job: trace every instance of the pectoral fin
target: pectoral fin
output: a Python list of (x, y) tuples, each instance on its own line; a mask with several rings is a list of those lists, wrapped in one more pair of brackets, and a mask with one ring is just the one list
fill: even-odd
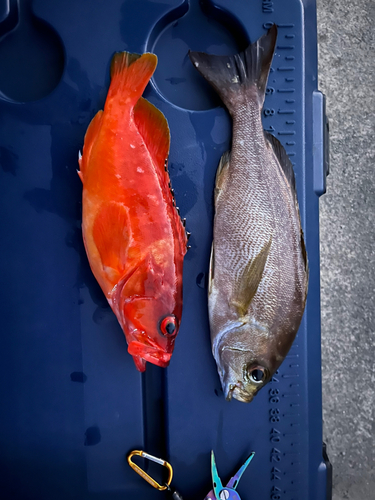
[(262, 277), (265, 265), (268, 257), (272, 242), (272, 235), (266, 244), (265, 244), (256, 257), (248, 262), (239, 281), (233, 300), (233, 303), (241, 317), (246, 316), (251, 302), (255, 295)]
[(100, 109), (91, 121), (87, 129), (84, 140), (83, 153), (79, 155), (79, 161), (78, 159), (80, 169), (78, 172), (82, 182), (84, 182), (85, 175), (91, 152), (91, 151), (100, 132), (103, 120), (103, 111)]
[(95, 219), (93, 229), (93, 237), (101, 259), (103, 270), (111, 281), (116, 281), (124, 272), (129, 242), (129, 217), (127, 208), (117, 202), (112, 202), (101, 207)]

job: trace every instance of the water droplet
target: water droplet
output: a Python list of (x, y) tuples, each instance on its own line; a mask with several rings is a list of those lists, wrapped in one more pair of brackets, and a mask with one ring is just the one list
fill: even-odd
[(97, 444), (101, 441), (101, 435), (100, 430), (97, 426), (88, 427), (85, 433), (85, 437), (84, 446), (93, 446)]
[(197, 286), (203, 289), (207, 288), (207, 280), (206, 273), (200, 272), (202, 273), (199, 273), (196, 279), (196, 282)]
[(75, 382), (84, 383), (86, 382), (87, 378), (87, 376), (82, 372), (72, 372), (70, 375), (71, 381)]

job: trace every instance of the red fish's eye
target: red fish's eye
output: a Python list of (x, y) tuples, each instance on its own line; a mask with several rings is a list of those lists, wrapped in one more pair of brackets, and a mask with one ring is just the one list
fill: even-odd
[(160, 325), (160, 330), (162, 334), (168, 336), (172, 336), (176, 331), (177, 324), (176, 319), (173, 315), (169, 315), (167, 316), (161, 320)]

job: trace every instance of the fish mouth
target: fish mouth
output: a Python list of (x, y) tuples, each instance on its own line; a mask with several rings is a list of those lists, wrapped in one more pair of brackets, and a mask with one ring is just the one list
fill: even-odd
[(232, 399), (233, 398), (238, 400), (238, 401), (247, 403), (251, 402), (254, 396), (254, 394), (250, 394), (242, 388), (242, 382), (240, 382), (236, 384), (231, 383), (227, 385), (224, 389), (224, 391), (225, 397), (227, 401), (231, 401)]
[(168, 353), (166, 352), (151, 346), (148, 346), (135, 340), (129, 343), (128, 348), (128, 352), (133, 356), (139, 356), (145, 360), (160, 367), (164, 368), (168, 366), (172, 355), (172, 353)]

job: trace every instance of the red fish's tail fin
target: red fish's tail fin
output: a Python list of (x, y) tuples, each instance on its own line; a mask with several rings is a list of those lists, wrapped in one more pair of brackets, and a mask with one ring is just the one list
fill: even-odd
[(142, 55), (125, 52), (118, 52), (113, 56), (111, 64), (111, 83), (108, 94), (107, 100), (111, 101), (111, 97), (122, 98), (132, 106), (134, 106), (142, 94), (145, 88), (156, 68), (157, 64), (157, 56), (150, 53), (146, 53)]

